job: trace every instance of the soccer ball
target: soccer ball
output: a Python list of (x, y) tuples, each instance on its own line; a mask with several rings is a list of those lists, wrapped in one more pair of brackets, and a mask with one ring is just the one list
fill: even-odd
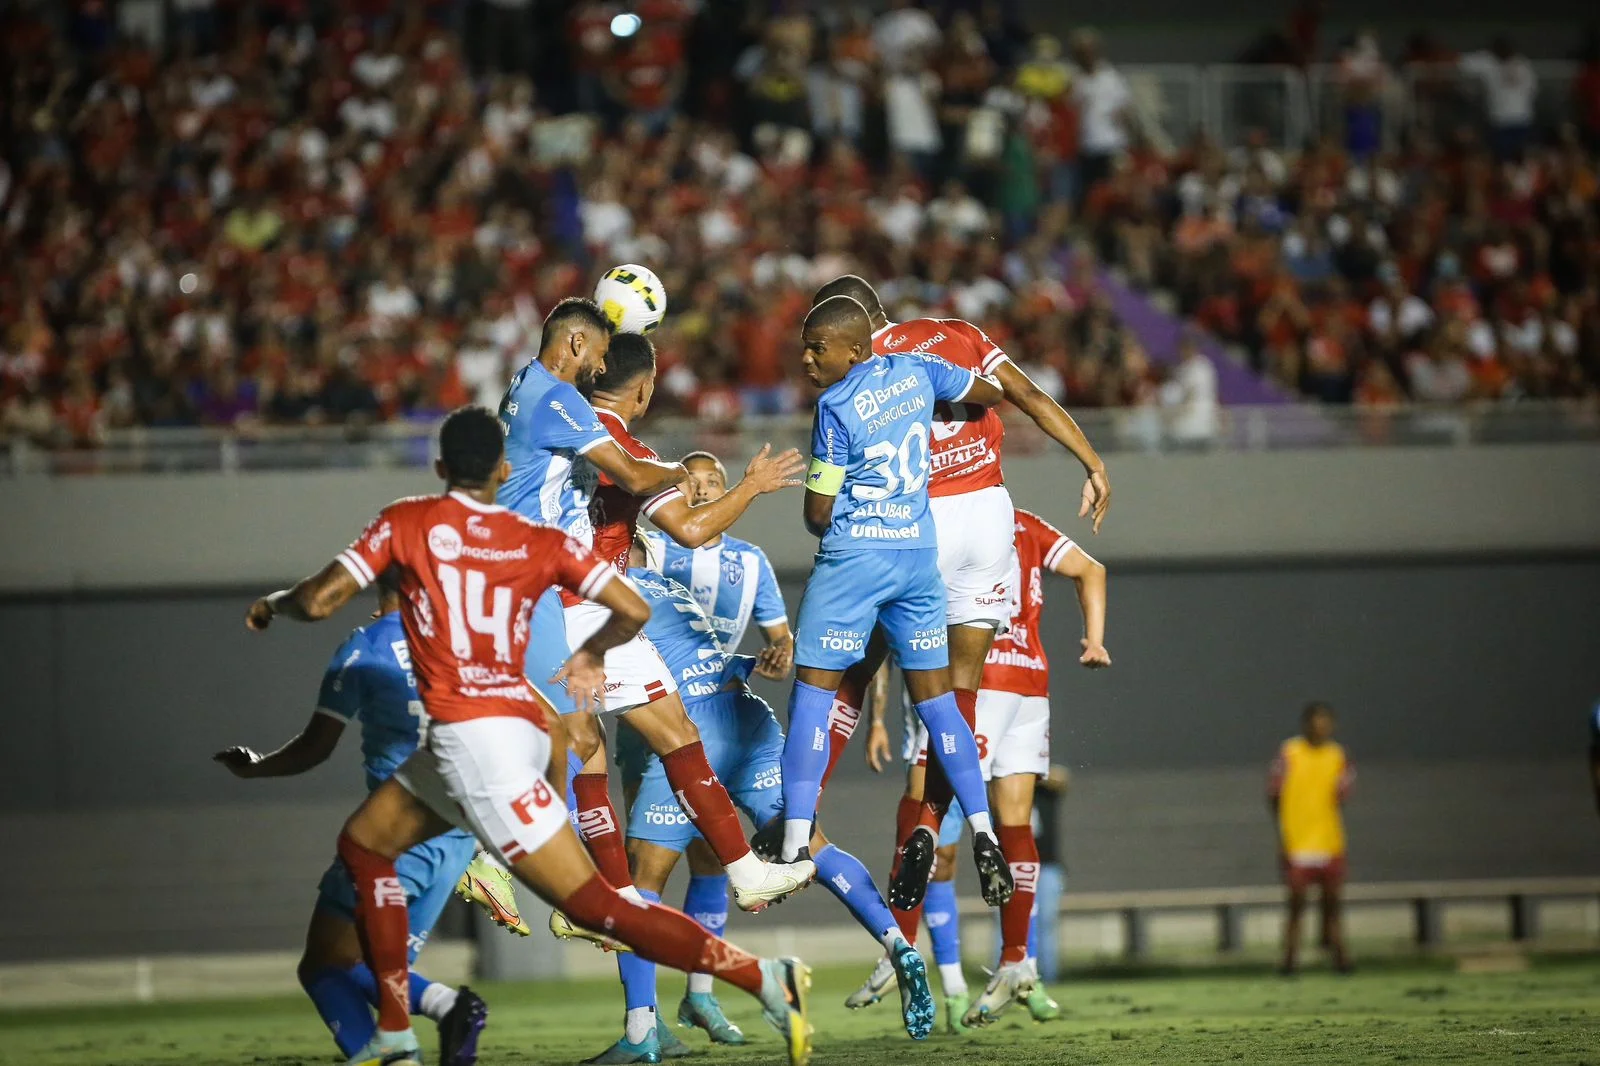
[(664, 287), (655, 273), (642, 265), (624, 264), (609, 269), (595, 286), (594, 299), (618, 332), (646, 334), (657, 328), (666, 313), (667, 299)]

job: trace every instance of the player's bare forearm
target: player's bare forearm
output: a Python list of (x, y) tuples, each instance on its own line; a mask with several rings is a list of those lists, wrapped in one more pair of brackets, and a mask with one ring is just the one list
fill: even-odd
[(879, 727), (884, 725), (889, 696), (890, 664), (886, 659), (873, 676), (865, 694), (865, 700), (868, 706), (869, 725)]
[(761, 627), (767, 645), (758, 656), (755, 671), (758, 675), (771, 680), (780, 680), (787, 677), (793, 666), (794, 640), (787, 622)]
[(213, 759), (241, 778), (258, 778), (292, 776), (303, 773), (324, 763), (336, 747), (344, 729), (344, 723), (326, 714), (313, 714), (303, 730), (278, 749), (263, 755), (243, 746), (232, 747), (217, 753)]
[(1092, 560), (1093, 565), (1087, 568), (1084, 574), (1076, 579), (1077, 592), (1085, 630), (1085, 636), (1091, 646), (1100, 647), (1104, 645), (1105, 624), (1107, 607), (1107, 573), (1104, 565)]
[(258, 630), (265, 629), (274, 617), (282, 616), (300, 622), (320, 621), (329, 617), (360, 591), (360, 585), (343, 564), (336, 560), (316, 574), (303, 579), (290, 589), (278, 591), (255, 601), (247, 613), (247, 627)]
[(623, 580), (611, 580), (595, 597), (596, 601), (610, 610), (610, 615), (604, 624), (584, 643), (583, 648), (590, 653), (603, 658), (605, 652), (633, 638), (650, 619), (650, 608), (638, 593)]
[(796, 448), (773, 456), (767, 443), (750, 462), (744, 478), (721, 497), (708, 503), (692, 506), (685, 500), (675, 500), (658, 509), (651, 519), (684, 547), (697, 548), (726, 532), (738, 520), (757, 497), (763, 494), (801, 485), (806, 463)]
[(612, 440), (585, 452), (584, 457), (629, 493), (640, 496), (653, 496), (685, 480), (688, 473), (681, 463), (668, 463), (657, 460), (633, 457)]
[(1070, 452), (1082, 465), (1089, 478), (1094, 496), (1092, 507), (1096, 533), (1109, 506), (1111, 490), (1105, 464), (1074, 419), (1050, 396), (1038, 387), (1025, 372), (1009, 361), (1003, 361), (994, 374), (1004, 390), (1006, 399), (1030, 418), (1040, 429)]

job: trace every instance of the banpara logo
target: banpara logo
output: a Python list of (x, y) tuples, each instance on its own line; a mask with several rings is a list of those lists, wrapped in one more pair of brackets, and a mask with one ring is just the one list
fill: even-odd
[(453, 562), (460, 557), (463, 547), (462, 535), (454, 527), (444, 524), (440, 524), (431, 528), (428, 535), (429, 551), (438, 559), (445, 562)]

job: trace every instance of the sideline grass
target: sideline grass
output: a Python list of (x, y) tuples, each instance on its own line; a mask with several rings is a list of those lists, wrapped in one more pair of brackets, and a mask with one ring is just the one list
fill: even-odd
[[(819, 971), (814, 999), (818, 1066), (862, 1066), (867, 1063), (1032, 1064), (1297, 1064), (1333, 1066), (1379, 1063), (1526, 1063), (1600, 1066), (1600, 959), (1539, 960), (1527, 973), (1462, 974), (1447, 964), (1375, 967), (1346, 978), (1312, 972), (1291, 980), (1240, 971), (1199, 971), (1180, 975), (1080, 977), (1051, 990), (1066, 1011), (1061, 1022), (1034, 1026), (1019, 1009), (987, 1031), (958, 1038), (940, 1034), (915, 1044), (898, 1028), (897, 1004), (887, 1001), (862, 1012), (846, 1012), (841, 999), (863, 975), (855, 969)], [(310, 1007), (300, 999), (0, 1012), (0, 1063), (10, 1066), (291, 1066), (333, 1062), (333, 1049)], [(486, 1066), (572, 1063), (599, 1051), (619, 1034), (621, 994), (612, 981), (561, 985), (484, 985), (493, 1012), (480, 1060)], [(742, 1066), (782, 1062), (779, 1043), (744, 996), (723, 994), (730, 1015), (753, 1037), (747, 1048), (706, 1050), (694, 1060)], [(667, 1014), (673, 1016), (681, 984), (674, 974), (660, 981)], [(691, 1047), (708, 1047), (699, 1033), (690, 1033)]]

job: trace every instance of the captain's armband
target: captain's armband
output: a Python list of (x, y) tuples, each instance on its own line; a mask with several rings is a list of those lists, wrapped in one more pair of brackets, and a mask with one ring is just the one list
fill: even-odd
[(829, 463), (813, 456), (805, 482), (806, 489), (824, 496), (836, 496), (842, 489), (847, 469)]

